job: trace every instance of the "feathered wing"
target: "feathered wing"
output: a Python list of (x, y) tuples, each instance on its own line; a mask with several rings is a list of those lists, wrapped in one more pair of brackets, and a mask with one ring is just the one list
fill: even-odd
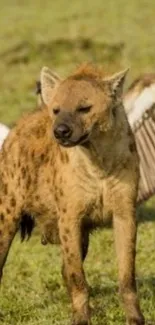
[(139, 204), (140, 203), (151, 197), (155, 192), (155, 75), (152, 75), (152, 79), (149, 75), (145, 75), (143, 78), (139, 79), (132, 84), (128, 92), (124, 95), (124, 104), (128, 119), (131, 127), (134, 134), (138, 152), (140, 161), (140, 178), (138, 196), (137, 200)]
[(7, 136), (10, 130), (9, 129), (6, 125), (0, 123), (0, 149), (1, 147), (3, 143), (3, 142)]

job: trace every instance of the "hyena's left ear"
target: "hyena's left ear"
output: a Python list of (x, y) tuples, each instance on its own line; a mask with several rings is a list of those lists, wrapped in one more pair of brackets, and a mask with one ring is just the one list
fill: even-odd
[(129, 70), (129, 69), (130, 68), (126, 69), (118, 73), (116, 73), (113, 75), (104, 79), (104, 82), (108, 82), (108, 83), (110, 86), (112, 94), (112, 96), (117, 97), (122, 96), (123, 91), (123, 87), (126, 76)]
[(42, 98), (44, 103), (48, 106), (51, 100), (52, 94), (52, 90), (59, 84), (61, 80), (58, 75), (54, 72), (53, 72), (47, 67), (43, 67), (41, 71), (40, 80), (40, 85)]

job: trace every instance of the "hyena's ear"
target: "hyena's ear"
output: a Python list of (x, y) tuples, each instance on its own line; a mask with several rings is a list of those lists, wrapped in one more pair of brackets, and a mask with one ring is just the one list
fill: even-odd
[(58, 75), (54, 72), (53, 72), (47, 67), (43, 67), (41, 71), (40, 80), (40, 86), (42, 98), (43, 102), (48, 106), (51, 100), (52, 94), (52, 90), (59, 84), (61, 80)]
[(108, 82), (108, 83), (110, 86), (112, 94), (112, 96), (117, 97), (122, 96), (123, 91), (123, 87), (126, 76), (129, 70), (129, 69), (130, 68), (126, 69), (118, 73), (116, 73), (111, 76), (104, 79), (104, 82)]

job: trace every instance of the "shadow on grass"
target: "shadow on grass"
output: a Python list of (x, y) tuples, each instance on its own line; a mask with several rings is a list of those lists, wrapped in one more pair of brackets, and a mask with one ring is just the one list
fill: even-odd
[[(109, 280), (107, 284), (102, 283), (104, 281), (101, 281), (102, 285), (97, 283), (91, 287), (90, 288), (90, 293), (91, 297), (96, 297), (102, 295), (103, 297), (108, 296), (110, 297), (111, 295), (113, 298), (113, 295), (118, 294), (118, 284), (115, 282), (114, 281), (110, 283), (109, 284)], [(147, 288), (147, 290), (151, 290), (152, 296), (153, 294), (155, 298), (155, 276), (150, 277), (139, 278), (136, 280), (139, 289), (142, 290), (145, 288)]]
[[(151, 222), (155, 222), (155, 207), (149, 207), (144, 204), (140, 205), (142, 206), (137, 207), (137, 220), (140, 225), (140, 223)], [(112, 228), (112, 220), (108, 220), (110, 221), (106, 221), (105, 225), (104, 223), (104, 228)]]
[[(112, 281), (111, 285), (109, 282), (106, 286), (106, 283), (101, 285), (97, 284), (92, 288), (90, 288), (90, 292), (91, 298), (93, 298), (94, 303), (93, 304), (93, 316), (98, 318), (98, 317), (104, 321), (103, 324), (105, 324), (105, 320), (106, 321), (110, 319), (114, 320), (117, 319), (117, 323), (123, 324), (124, 319), (125, 317), (123, 311), (121, 307), (121, 301), (118, 292), (118, 285)], [(145, 302), (149, 302), (150, 300), (150, 305), (152, 304), (151, 300), (155, 298), (155, 277), (147, 277), (149, 278), (137, 279), (138, 291), (140, 291), (140, 295), (141, 299), (145, 306)], [(146, 325), (155, 325), (155, 320), (147, 316), (146, 323)], [(111, 304), (112, 305), (112, 309), (110, 309)]]
[(144, 205), (142, 205), (138, 207), (137, 210), (137, 217), (138, 223), (151, 222), (155, 222), (155, 208), (153, 207), (148, 206)]

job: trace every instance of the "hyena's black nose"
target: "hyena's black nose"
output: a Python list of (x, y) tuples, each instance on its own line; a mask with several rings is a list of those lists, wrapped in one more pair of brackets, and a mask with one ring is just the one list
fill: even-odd
[(65, 124), (61, 124), (57, 126), (54, 130), (54, 134), (57, 139), (69, 139), (72, 133), (72, 129), (67, 125)]

